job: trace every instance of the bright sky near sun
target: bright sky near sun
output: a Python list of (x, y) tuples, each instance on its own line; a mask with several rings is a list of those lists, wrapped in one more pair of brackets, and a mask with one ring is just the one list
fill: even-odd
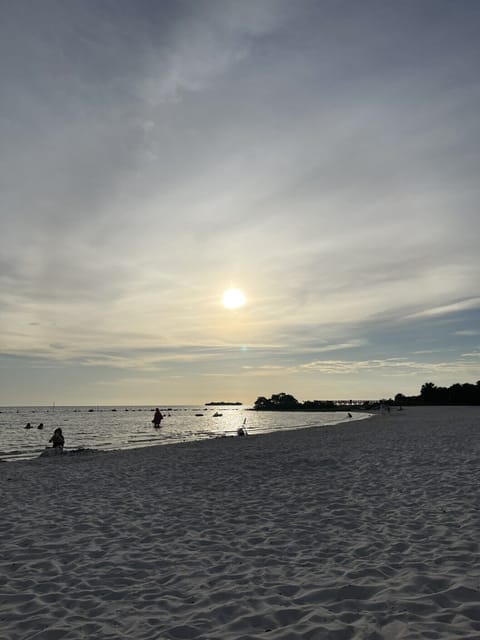
[(383, 1), (193, 0), (152, 2), (145, 0), (74, 0), (70, 2), (17, 0), (3, 3), (0, 24), (0, 183), (0, 404), (175, 404), (227, 399), (252, 404), (258, 396), (287, 391), (300, 399), (374, 398), (417, 393), (425, 381), (446, 385), (480, 379), (479, 203), (480, 131), (480, 3), (469, 0)]
[(234, 288), (230, 288), (224, 291), (222, 298), (222, 302), (224, 306), (228, 309), (237, 309), (241, 307), (245, 304), (246, 300), (244, 295), (242, 291), (238, 289)]

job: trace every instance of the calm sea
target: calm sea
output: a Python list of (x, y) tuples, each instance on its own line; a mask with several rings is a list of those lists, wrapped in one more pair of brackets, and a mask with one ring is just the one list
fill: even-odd
[[(249, 435), (316, 426), (326, 426), (350, 420), (345, 412), (256, 412), (242, 406), (183, 406), (159, 407), (165, 417), (159, 430), (152, 426), (153, 408), (129, 406), (107, 407), (82, 407), (0, 407), (0, 459), (6, 461), (36, 458), (47, 446), (54, 429), (61, 426), (65, 439), (65, 449), (90, 448), (100, 450), (127, 449), (146, 446), (161, 445), (216, 437), (236, 435), (238, 428), (245, 424)], [(356, 419), (369, 417), (370, 413), (354, 413)], [(24, 429), (27, 423), (31, 423), (32, 429)], [(41, 422), (44, 426), (42, 430), (37, 428)]]

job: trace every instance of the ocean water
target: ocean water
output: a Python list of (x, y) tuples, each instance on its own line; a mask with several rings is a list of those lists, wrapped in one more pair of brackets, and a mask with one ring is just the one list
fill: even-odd
[[(109, 407), (0, 407), (0, 460), (7, 461), (36, 458), (45, 448), (55, 428), (61, 427), (65, 438), (65, 450), (84, 448), (103, 450), (128, 449), (146, 446), (162, 445), (225, 436), (236, 436), (238, 428), (245, 424), (249, 435), (314, 426), (326, 426), (350, 420), (346, 412), (257, 412), (243, 406), (181, 406), (159, 407), (165, 417), (159, 430), (152, 426), (154, 408), (126, 406)], [(365, 418), (372, 414), (355, 412), (354, 419)], [(24, 429), (28, 422), (34, 428)], [(36, 428), (41, 422), (44, 426), (42, 430)], [(215, 418), (214, 413), (222, 414)]]

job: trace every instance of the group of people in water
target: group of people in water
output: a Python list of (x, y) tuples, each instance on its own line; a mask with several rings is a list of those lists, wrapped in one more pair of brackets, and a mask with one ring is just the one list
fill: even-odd
[[(52, 449), (59, 449), (62, 453), (65, 444), (65, 440), (61, 428), (56, 428), (48, 442), (52, 444)], [(155, 428), (159, 428), (164, 417), (157, 407), (152, 422)], [(24, 428), (26, 429), (30, 429), (34, 428), (29, 421)], [(44, 425), (41, 422), (37, 427), (37, 429), (42, 430)]]
[[(32, 429), (34, 428), (29, 421), (24, 428), (27, 429)], [(40, 423), (36, 428), (39, 430), (42, 430), (44, 425), (42, 424), (44, 423)]]
[[(56, 428), (48, 442), (52, 444), (52, 448), (57, 449), (63, 450), (65, 442), (63, 434), (61, 428)], [(34, 428), (31, 423), (27, 423), (24, 429), (32, 429)], [(41, 422), (37, 427), (38, 430), (42, 430), (44, 426)]]
[[(56, 428), (48, 442), (52, 444), (52, 449), (59, 449), (62, 453), (65, 444), (65, 440), (61, 428)], [(164, 417), (159, 408), (156, 408), (152, 421), (154, 428), (160, 428), (162, 421)], [(245, 425), (245, 420), (243, 424), (237, 431), (237, 436), (244, 436), (248, 435)], [(30, 429), (34, 428), (31, 423), (27, 423), (24, 429)], [(36, 428), (40, 430), (43, 429), (43, 423), (40, 423)]]

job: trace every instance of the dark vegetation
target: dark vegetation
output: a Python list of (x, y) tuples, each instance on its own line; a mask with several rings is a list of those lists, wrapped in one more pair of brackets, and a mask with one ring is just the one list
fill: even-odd
[(480, 379), (476, 384), (466, 383), (456, 383), (448, 387), (438, 387), (432, 382), (427, 382), (422, 385), (420, 395), (416, 396), (406, 396), (400, 393), (395, 396), (394, 403), (401, 405), (480, 405)]
[(382, 405), (397, 406), (430, 405), (480, 405), (480, 379), (476, 384), (466, 383), (456, 383), (449, 387), (437, 387), (433, 382), (427, 382), (422, 385), (419, 396), (406, 396), (400, 393), (396, 394), (394, 399), (383, 399), (376, 401), (323, 401), (317, 400), (301, 402), (291, 395), (284, 393), (274, 394), (269, 398), (261, 396), (255, 401), (253, 409), (260, 411), (350, 411), (354, 409), (373, 409), (378, 408)]
[(255, 401), (253, 409), (261, 411), (329, 411), (352, 410), (352, 408), (371, 408), (372, 403), (353, 401), (322, 401), (318, 400), (299, 402), (294, 396), (284, 393), (274, 394), (268, 399), (264, 397), (260, 397)]

